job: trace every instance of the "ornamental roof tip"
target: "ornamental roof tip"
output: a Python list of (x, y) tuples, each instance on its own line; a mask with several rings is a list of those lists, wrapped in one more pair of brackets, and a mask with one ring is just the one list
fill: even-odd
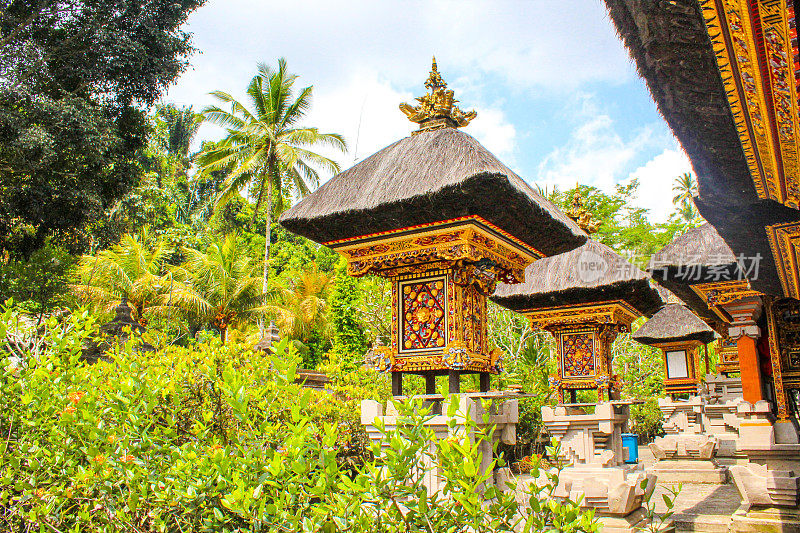
[(459, 102), (454, 96), (454, 90), (448, 89), (446, 83), (439, 73), (435, 57), (433, 57), (431, 70), (427, 79), (423, 85), (429, 90), (425, 96), (415, 98), (419, 105), (413, 105), (406, 103), (400, 104), (399, 108), (411, 121), (419, 124), (419, 130), (414, 133), (449, 127), (456, 128), (468, 125), (477, 115), (477, 111), (464, 112), (455, 105)]

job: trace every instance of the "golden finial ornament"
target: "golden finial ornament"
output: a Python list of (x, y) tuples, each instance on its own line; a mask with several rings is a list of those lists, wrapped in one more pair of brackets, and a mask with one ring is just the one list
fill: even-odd
[(578, 185), (576, 186), (570, 207), (566, 212), (567, 216), (574, 221), (582, 230), (588, 234), (596, 233), (600, 226), (600, 222), (593, 220), (592, 214), (584, 207), (584, 200)]
[(447, 89), (447, 85), (439, 73), (435, 57), (433, 57), (431, 72), (424, 85), (429, 91), (425, 96), (415, 98), (419, 105), (413, 106), (406, 103), (399, 104), (400, 109), (410, 120), (420, 125), (418, 132), (448, 127), (464, 127), (477, 116), (476, 111), (463, 112), (455, 104), (459, 102), (454, 97), (454, 90)]

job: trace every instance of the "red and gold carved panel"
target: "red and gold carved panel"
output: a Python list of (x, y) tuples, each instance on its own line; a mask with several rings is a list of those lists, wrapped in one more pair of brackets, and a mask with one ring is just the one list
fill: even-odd
[(800, 163), (798, 159), (798, 142), (800, 127), (798, 109), (798, 91), (794, 58), (796, 43), (795, 14), (792, 0), (700, 0), (700, 4), (740, 140), (757, 193), (762, 198), (775, 200), (795, 209), (800, 203)]
[(596, 371), (594, 342), (595, 343), (594, 333), (590, 331), (578, 332), (563, 333), (561, 336), (561, 359), (562, 375), (564, 379), (579, 378), (594, 378)]
[(401, 326), (400, 352), (411, 352), (443, 348), (447, 341), (447, 304), (446, 277), (441, 277), (416, 281), (400, 282), (401, 314)]
[(740, 371), (739, 365), (737, 341), (728, 337), (724, 337), (719, 339), (717, 344), (718, 360), (716, 368), (718, 373), (735, 373)]

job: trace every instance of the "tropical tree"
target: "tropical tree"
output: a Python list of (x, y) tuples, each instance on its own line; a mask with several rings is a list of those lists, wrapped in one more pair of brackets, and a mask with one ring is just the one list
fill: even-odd
[(280, 58), (277, 71), (262, 63), (258, 65), (258, 72), (247, 87), (247, 105), (222, 90), (211, 93), (221, 104), (203, 109), (204, 119), (227, 129), (227, 135), (222, 142), (203, 151), (198, 158), (204, 171), (233, 166), (217, 201), (222, 203), (246, 187), (256, 199), (253, 221), (265, 202), (267, 206), (263, 274), (263, 295), (268, 293), (270, 233), (274, 193), (279, 204), (283, 204), (284, 192), (287, 188), (301, 197), (319, 185), (319, 172), (336, 173), (340, 169), (336, 162), (313, 151), (317, 147), (330, 147), (343, 151), (347, 148), (343, 138), (340, 134), (320, 133), (317, 128), (299, 126), (300, 122), (311, 105), (312, 87), (304, 87), (295, 96), (294, 87), (297, 76), (288, 73), (285, 59)]
[(171, 269), (176, 283), (165, 297), (199, 323), (210, 324), (219, 330), (222, 343), (225, 343), (229, 328), (260, 314), (262, 298), (260, 287), (259, 265), (242, 249), (236, 235), (230, 234), (223, 237), (217, 237), (213, 239), (206, 252), (190, 248), (181, 249), (187, 258), (184, 263)]
[(192, 106), (186, 107), (178, 107), (173, 104), (166, 104), (158, 107), (156, 115), (166, 124), (166, 129), (165, 148), (170, 155), (186, 158), (188, 156), (191, 144), (196, 134), (203, 119), (202, 115), (194, 112)]
[(678, 207), (680, 215), (688, 222), (697, 217), (697, 211), (692, 198), (698, 194), (696, 178), (690, 173), (687, 172), (674, 179), (673, 188), (673, 192), (676, 193), (672, 201)]
[(119, 243), (94, 255), (85, 255), (79, 260), (76, 271), (76, 278), (70, 286), (71, 291), (84, 303), (94, 305), (104, 311), (110, 311), (122, 298), (126, 297), (136, 316), (140, 319), (148, 312), (158, 312), (164, 310), (162, 295), (168, 282), (165, 276), (165, 261), (171, 251), (163, 240), (155, 237), (146, 226), (137, 234), (124, 234)]
[(291, 282), (289, 286), (272, 291), (269, 297), (269, 302), (265, 307), (265, 312), (274, 317), (281, 332), (289, 338), (306, 342), (315, 331), (323, 330), (326, 335), (328, 327), (327, 315), (328, 307), (328, 294), (333, 284), (333, 275), (320, 271), (316, 263), (312, 263), (310, 267), (298, 273), (297, 277)]

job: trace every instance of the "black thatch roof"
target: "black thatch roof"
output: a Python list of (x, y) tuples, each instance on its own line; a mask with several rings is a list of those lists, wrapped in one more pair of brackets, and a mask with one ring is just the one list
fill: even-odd
[[(526, 269), (524, 283), (515, 285), (499, 284), (495, 293), (491, 298), (496, 303), (511, 310), (520, 311), (570, 305), (582, 305), (604, 301), (623, 300), (648, 317), (665, 304), (656, 287), (651, 286), (649, 276), (605, 245), (591, 240), (581, 247), (566, 253), (536, 261)], [(601, 266), (601, 270), (591, 269), (592, 264)]]
[(697, 176), (700, 196), (708, 200), (744, 204), (757, 201), (758, 197), (743, 152), (699, 5), (697, 0), (654, 1), (648, 0), (605, 0), (610, 17), (648, 87), (659, 109), (691, 160)]
[(760, 200), (756, 192), (729, 106), (716, 61), (697, 0), (652, 1), (648, 0), (605, 0), (612, 21), (635, 62), (639, 73), (644, 79), (659, 109), (691, 160), (698, 182), (699, 198), (695, 198), (698, 209), (704, 218), (714, 225), (736, 255), (755, 256), (762, 255), (759, 279), (750, 279), (753, 288), (767, 294), (782, 295), (777, 269), (766, 239), (764, 226), (778, 216), (796, 221), (800, 220), (800, 212), (789, 209), (774, 201)]
[(473, 137), (455, 128), (445, 128), (409, 136), (387, 147), (336, 176), (282, 215), (280, 223), (290, 231), (321, 243), (476, 214), (546, 255), (553, 255), (570, 250), (584, 243), (587, 238), (577, 225), (548, 201), (535, 192), (526, 182), (498, 160)]
[(705, 344), (714, 340), (715, 334), (711, 328), (688, 308), (681, 304), (672, 303), (666, 305), (654, 315), (637, 330), (632, 334), (632, 338), (638, 342), (647, 345), (662, 343), (696, 340)]
[(650, 267), (650, 272), (659, 284), (675, 294), (698, 315), (707, 321), (713, 323), (721, 320), (709, 308), (706, 301), (690, 288), (692, 284), (722, 280), (716, 279), (717, 273), (725, 279), (737, 279), (739, 272), (736, 256), (714, 227), (709, 224), (688, 230), (652, 256)]

